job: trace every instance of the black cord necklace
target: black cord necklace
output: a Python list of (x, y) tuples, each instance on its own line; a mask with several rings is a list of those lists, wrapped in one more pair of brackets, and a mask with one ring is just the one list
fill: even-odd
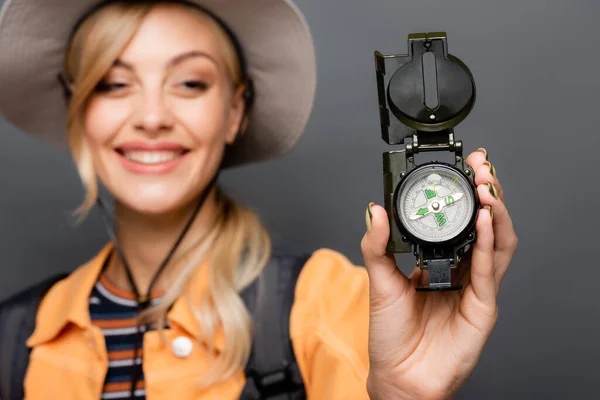
[[(97, 204), (101, 212), (103, 222), (108, 235), (113, 244), (115, 250), (121, 259), (126, 273), (127, 278), (136, 298), (137, 308), (138, 315), (149, 307), (151, 302), (150, 298), (153, 287), (159, 276), (164, 270), (176, 251), (192, 224), (210, 192), (216, 183), (219, 173), (217, 173), (202, 193), (196, 206), (191, 216), (171, 249), (154, 274), (150, 282), (147, 292), (145, 296), (141, 296), (134, 279), (129, 265), (116, 237), (115, 230), (111, 223), (108, 212), (99, 195), (97, 199)], [(137, 362), (139, 350), (143, 333), (150, 329), (150, 324), (147, 323), (141, 326), (138, 320), (136, 323), (136, 334), (134, 344), (134, 353), (132, 367), (132, 374), (130, 394), (131, 400), (135, 399), (135, 395), (136, 387), (142, 371), (143, 359), (143, 353), (139, 355), (140, 363)]]

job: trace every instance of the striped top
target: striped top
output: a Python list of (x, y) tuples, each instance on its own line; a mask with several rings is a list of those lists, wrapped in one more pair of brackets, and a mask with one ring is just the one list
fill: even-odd
[[(134, 294), (118, 288), (109, 282), (102, 274), (94, 287), (89, 300), (89, 307), (92, 323), (102, 329), (106, 343), (109, 365), (103, 389), (102, 399), (130, 399), (130, 394), (136, 333), (137, 305)], [(139, 369), (139, 377), (135, 392), (136, 400), (145, 399), (144, 377), (141, 368), (141, 359), (139, 356), (136, 360), (136, 365)], [(162, 293), (158, 293), (152, 296), (152, 304), (158, 302)], [(142, 356), (142, 339), (137, 354)], [(142, 333), (146, 329), (142, 325), (141, 329)]]

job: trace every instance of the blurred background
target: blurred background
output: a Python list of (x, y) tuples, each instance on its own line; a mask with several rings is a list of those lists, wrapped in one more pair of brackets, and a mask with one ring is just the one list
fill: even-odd
[[(370, 201), (383, 204), (381, 153), (392, 149), (380, 137), (373, 53), (376, 48), (384, 53), (407, 53), (407, 35), (412, 32), (447, 31), (449, 52), (463, 60), (471, 69), (477, 85), (477, 101), (471, 115), (455, 129), (457, 139), (463, 140), (467, 153), (485, 146), (503, 185), (520, 244), (499, 296), (499, 320), (474, 374), (460, 392), (458, 399), (537, 399), (598, 398), (597, 376), (600, 371), (600, 343), (594, 338), (600, 328), (598, 285), (600, 278), (597, 245), (599, 227), (597, 180), (600, 56), (597, 24), (600, 8), (598, 0), (510, 0), (487, 2), (472, 0), (375, 0), (350, 2), (342, 0), (296, 0), (312, 28), (318, 54), (319, 80), (315, 108), (304, 136), (293, 151), (281, 159), (227, 171), (220, 181), (236, 198), (255, 209), (277, 237), (309, 251), (325, 246), (342, 252), (361, 266), (360, 240), (364, 232), (364, 211)], [(0, 300), (58, 271), (70, 271), (93, 256), (108, 241), (96, 213), (78, 227), (69, 216), (82, 199), (83, 192), (73, 164), (67, 155), (31, 139), (0, 119), (0, 241), (1, 261)], [(415, 263), (411, 256), (398, 257), (402, 270), (409, 271)]]

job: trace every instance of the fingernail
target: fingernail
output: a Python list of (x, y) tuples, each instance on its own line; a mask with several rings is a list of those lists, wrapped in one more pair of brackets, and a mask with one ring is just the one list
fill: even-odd
[(488, 159), (488, 154), (486, 150), (487, 149), (482, 148), (478, 148), (480, 149), (477, 149), (477, 151), (483, 153), (485, 156), (486, 162)]
[(368, 206), (366, 210), (366, 216), (365, 214), (367, 231), (370, 232), (372, 228), (372, 217), (371, 208), (374, 204), (372, 201)]
[(487, 181), (488, 188), (490, 192), (495, 199), (499, 199), (498, 198), (497, 192), (494, 186), (491, 182)]
[(484, 208), (488, 210), (490, 214), (491, 219), (493, 222), (493, 210), (491, 206), (489, 205), (485, 205)]
[(490, 174), (495, 178), (497, 178), (496, 173), (495, 166), (488, 161), (487, 161), (483, 163), (485, 164), (488, 168), (489, 167)]

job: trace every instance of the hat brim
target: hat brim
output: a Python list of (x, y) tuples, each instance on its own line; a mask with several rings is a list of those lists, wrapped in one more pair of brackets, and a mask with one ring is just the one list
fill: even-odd
[[(290, 0), (192, 0), (220, 17), (233, 31), (242, 45), (247, 61), (249, 74), (255, 85), (255, 99), (249, 115), (247, 131), (226, 149), (223, 167), (229, 167), (268, 159), (282, 155), (292, 148), (304, 131), (314, 101), (316, 82), (316, 65), (314, 44), (307, 24), (302, 14)], [(63, 68), (64, 54), (71, 29), (80, 17), (95, 4), (98, 0), (5, 0), (0, 15), (0, 113), (11, 123), (20, 129), (57, 147), (68, 149), (66, 129), (67, 110), (62, 88), (57, 77)]]

